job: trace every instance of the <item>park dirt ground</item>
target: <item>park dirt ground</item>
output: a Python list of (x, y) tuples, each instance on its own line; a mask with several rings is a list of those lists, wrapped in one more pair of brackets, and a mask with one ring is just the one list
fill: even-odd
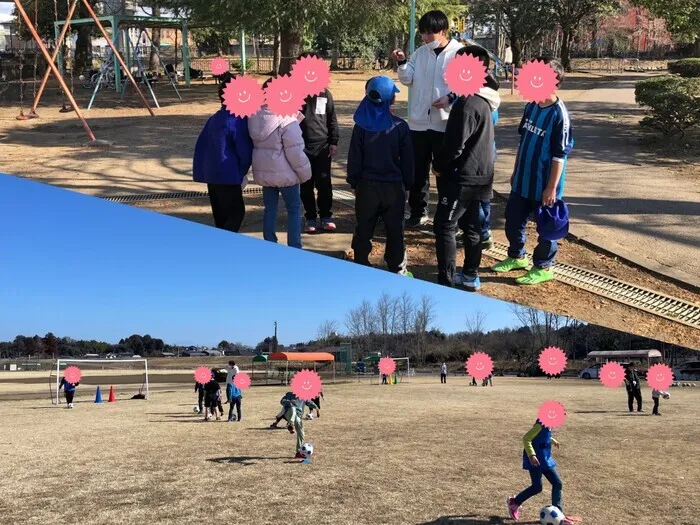
[[(185, 102), (180, 103), (165, 85), (156, 89), (162, 107), (152, 119), (130, 94), (122, 104), (112, 93), (100, 93), (96, 107), (86, 115), (97, 138), (116, 142), (108, 151), (80, 147), (88, 140), (73, 114), (59, 114), (60, 99), (54, 90), (48, 90), (49, 97), (39, 109), (42, 119), (21, 123), (13, 119), (18, 109), (10, 106), (7, 92), (0, 113), (0, 134), (3, 152), (3, 171), (91, 195), (100, 196), (130, 193), (158, 193), (168, 191), (204, 190), (204, 186), (191, 182), (191, 157), (196, 137), (205, 121), (217, 109), (215, 86), (195, 84), (191, 89), (182, 89)], [(513, 285), (512, 280), (491, 274), (486, 267), (494, 262), (485, 257), (482, 294), (495, 298), (546, 310), (617, 329), (700, 349), (699, 331), (633, 309), (561, 283), (552, 283), (536, 288), (523, 288)], [(700, 296), (693, 287), (680, 286), (671, 280), (573, 240), (562, 243), (559, 260), (603, 273), (637, 285), (700, 304)], [(697, 192), (700, 188), (698, 158), (687, 151), (674, 160), (659, 154), (665, 149), (649, 143), (645, 155), (641, 145), (631, 139), (616, 144), (620, 151), (601, 153), (601, 157), (613, 154), (626, 159), (641, 158), (656, 170), (667, 169), (669, 178)], [(346, 148), (352, 128), (352, 114), (363, 93), (364, 81), (369, 75), (357, 73), (334, 74), (332, 89), (336, 102), (341, 130), (340, 154), (335, 163), (334, 183), (337, 188), (347, 189), (344, 179)], [(500, 154), (497, 179), (504, 177), (512, 163), (513, 137), (508, 136), (523, 104), (503, 87), (502, 124), (497, 128)], [(138, 207), (210, 225), (212, 221), (208, 199), (143, 202)], [(435, 263), (432, 239), (416, 232), (407, 232), (409, 264), (417, 278), (435, 281)], [(349, 239), (354, 225), (352, 208), (339, 203), (335, 207), (338, 234), (322, 237), (320, 243), (337, 236), (349, 250)], [(562, 99), (579, 97), (605, 80), (596, 75), (578, 74), (571, 77), (568, 90), (562, 90)], [(259, 197), (252, 196), (247, 199), (248, 210), (242, 233), (260, 235), (262, 210)], [(621, 116), (605, 111), (591, 114), (587, 127), (604, 129)], [(495, 200), (493, 232), (496, 241), (505, 242), (503, 230), (503, 202)], [(406, 92), (405, 88), (397, 101), (396, 114), (406, 114)], [(639, 133), (637, 139), (649, 142), (649, 137), (627, 125), (624, 134)], [(374, 254), (377, 263), (382, 252), (381, 235), (379, 231)], [(78, 100), (84, 108), (88, 93), (77, 88)], [(285, 212), (281, 205), (279, 228), (284, 229)], [(305, 244), (319, 244), (318, 236), (312, 240), (305, 235)], [(642, 253), (645, 247), (643, 243), (636, 246)], [(527, 248), (533, 248), (531, 238)]]
[[(93, 389), (77, 398), (75, 410), (53, 407), (48, 400), (3, 401), (3, 417), (13, 425), (1, 425), (0, 514), (6, 524), (81, 523), (86, 525), (175, 524), (215, 521), (245, 524), (285, 524), (505, 525), (505, 498), (524, 488), (530, 479), (522, 469), (522, 436), (534, 423), (538, 406), (546, 400), (560, 400), (568, 411), (565, 424), (554, 432), (562, 447), (554, 453), (564, 483), (564, 510), (590, 524), (694, 524), (696, 489), (700, 482), (700, 459), (696, 444), (700, 409), (698, 389), (673, 389), (671, 399), (661, 401), (662, 418), (650, 417), (650, 390), (643, 390), (647, 413), (627, 414), (625, 389), (606, 389), (595, 381), (495, 378), (493, 387), (468, 387), (469, 378), (450, 376), (443, 386), (435, 375), (389, 386), (355, 383), (326, 386), (321, 418), (305, 422), (306, 440), (314, 444), (315, 454), (310, 466), (293, 460), (295, 438), (283, 429), (267, 429), (278, 409), (283, 387), (255, 387), (243, 395), (243, 422), (204, 422), (192, 410), (197, 395), (186, 384), (153, 394), (149, 401), (119, 399), (116, 403), (92, 404)], [(536, 525), (539, 509), (549, 503), (548, 485), (545, 492), (525, 504), (521, 523)]]

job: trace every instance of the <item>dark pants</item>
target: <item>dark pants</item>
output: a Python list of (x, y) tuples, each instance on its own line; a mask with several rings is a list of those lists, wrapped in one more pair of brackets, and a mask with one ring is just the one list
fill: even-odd
[(445, 384), (446, 383), (447, 375), (445, 374), (441, 374), (441, 384)]
[(204, 398), (204, 392), (203, 390), (199, 390), (198, 393), (198, 403), (199, 411), (202, 412), (204, 407), (203, 408)]
[(386, 375), (382, 375), (382, 384), (388, 384), (387, 377)]
[(233, 415), (234, 407), (235, 407), (237, 414), (237, 421), (241, 421), (242, 416), (241, 411), (241, 405), (242, 397), (234, 397), (229, 400), (230, 406), (229, 410), (228, 419), (231, 420)]
[(386, 237), (385, 258), (389, 271), (396, 273), (402, 273), (406, 270), (404, 230), (405, 190), (401, 182), (380, 182), (363, 179), (359, 181), (356, 191), (355, 210), (357, 224), (352, 242), (355, 262), (369, 267), (369, 258), (372, 248), (372, 241), (378, 219), (381, 217), (386, 229)]
[(522, 505), (527, 500), (536, 495), (541, 493), (543, 489), (542, 482), (543, 475), (552, 485), (552, 505), (558, 508), (563, 514), (562, 501), (562, 493), (563, 483), (556, 469), (552, 469), (543, 471), (538, 469), (529, 471), (531, 479), (531, 485), (516, 496), (515, 500), (518, 505)]
[(658, 415), (659, 413), (659, 398), (653, 398), (654, 405), (652, 413)]
[(629, 411), (633, 413), (633, 403), (636, 398), (637, 404), (637, 410), (640, 411), (642, 410), (642, 399), (641, 390), (637, 389), (636, 390), (628, 391), (628, 403)]
[(491, 204), (490, 200), (481, 200), (480, 203), (480, 207), (479, 211), (481, 230), (481, 241), (487, 241), (491, 236), (491, 225), (490, 221), (491, 215)]
[(433, 159), (437, 154), (442, 146), (444, 138), (444, 133), (430, 130), (428, 131), (412, 131), (411, 136), (414, 153), (414, 183), (409, 192), (409, 204), (411, 217), (420, 217), (428, 215), (428, 207), (430, 196), (430, 169)]
[(245, 214), (245, 205), (241, 185), (208, 184), (208, 191), (216, 228), (227, 230), (233, 232), (238, 232), (242, 224)]
[(479, 217), (480, 209), (480, 201), (475, 195), (474, 187), (464, 187), (452, 182), (438, 181), (438, 204), (434, 220), (434, 228), (438, 269), (438, 283), (443, 285), (452, 286), (456, 270), (456, 232), (458, 225), (464, 233), (463, 240), (465, 255), (462, 271), (464, 275), (472, 278), (477, 276), (481, 261), (482, 254), (481, 229)]
[[(300, 189), (302, 202), (305, 210), (305, 216), (307, 220), (315, 220), (320, 216), (321, 220), (332, 218), (332, 213), (331, 209), (333, 203), (331, 177), (331, 159), (328, 146), (327, 146), (316, 155), (308, 155), (311, 164), (312, 176), (310, 180), (302, 184)], [(317, 192), (317, 198), (315, 194), (314, 188)]]
[[(516, 193), (511, 192), (506, 206), (505, 215), (506, 223), (505, 228), (509, 244), (508, 257), (520, 259), (526, 256), (525, 246), (526, 240), (526, 228), (529, 217), (541, 206), (541, 202), (527, 199)], [(552, 266), (557, 252), (557, 242), (544, 240), (540, 236), (533, 255), (533, 265), (539, 268), (548, 268)]]
[(73, 403), (73, 402), (75, 391), (64, 391), (67, 404), (69, 404)]

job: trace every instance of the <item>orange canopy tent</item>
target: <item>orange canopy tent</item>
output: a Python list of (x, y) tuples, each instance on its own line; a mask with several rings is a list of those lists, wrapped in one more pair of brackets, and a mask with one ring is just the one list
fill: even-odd
[[(276, 352), (268, 355), (268, 361), (285, 361), (287, 374), (288, 375), (289, 362), (313, 362), (314, 372), (316, 368), (316, 362), (335, 362), (335, 357), (333, 354), (324, 352)], [(333, 366), (333, 382), (335, 382), (335, 366)]]

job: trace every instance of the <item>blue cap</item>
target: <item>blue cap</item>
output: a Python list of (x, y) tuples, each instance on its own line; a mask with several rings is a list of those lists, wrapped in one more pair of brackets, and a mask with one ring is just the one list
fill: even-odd
[(366, 94), (369, 100), (377, 104), (391, 101), (395, 94), (399, 93), (400, 91), (394, 82), (390, 77), (382, 75), (374, 77), (369, 81), (366, 87)]
[(537, 209), (536, 216), (537, 230), (539, 235), (545, 240), (550, 241), (555, 241), (563, 239), (568, 235), (569, 229), (569, 213), (568, 208), (565, 202), (561, 200), (557, 200), (553, 206), (549, 207), (542, 206)]

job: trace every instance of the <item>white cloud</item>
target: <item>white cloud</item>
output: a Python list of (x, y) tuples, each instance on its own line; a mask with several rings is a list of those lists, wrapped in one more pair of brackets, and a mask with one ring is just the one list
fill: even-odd
[(0, 2), (0, 14), (11, 14), (13, 9), (14, 4), (11, 2)]

